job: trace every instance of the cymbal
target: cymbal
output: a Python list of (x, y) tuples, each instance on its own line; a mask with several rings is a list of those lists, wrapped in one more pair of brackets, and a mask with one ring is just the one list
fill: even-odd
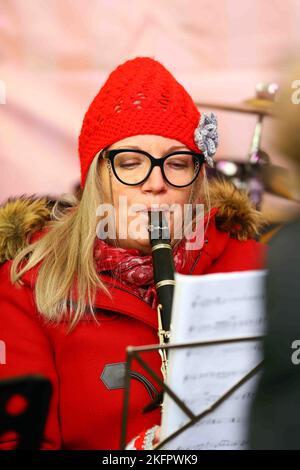
[(284, 198), (292, 201), (296, 201), (291, 190), (291, 177), (290, 173), (287, 169), (280, 166), (274, 165), (263, 165), (261, 169), (262, 171), (262, 177), (265, 188), (266, 191), (270, 193)]
[(271, 226), (269, 227), (274, 226), (285, 223), (299, 216), (300, 210), (300, 204), (297, 202), (278, 197), (273, 195), (269, 193), (265, 193), (262, 202), (260, 210), (263, 214), (264, 218)]
[[(269, 222), (265, 229), (260, 235), (259, 239), (260, 243), (267, 244), (268, 244), (277, 233), (284, 225), (283, 223), (272, 224), (272, 222)], [(264, 215), (267, 221), (268, 219), (264, 213)]]
[(269, 164), (252, 164), (248, 161), (243, 161), (236, 159), (223, 159), (215, 161), (215, 167), (207, 169), (209, 178), (220, 175), (233, 181), (234, 184), (237, 181), (241, 182), (241, 186), (247, 187), (247, 182), (252, 178), (256, 178), (261, 180), (266, 192), (295, 202), (299, 202), (292, 193), (291, 188), (291, 176), (289, 171), (285, 168), (277, 165)]
[(195, 103), (197, 106), (207, 108), (217, 109), (234, 112), (254, 114), (262, 116), (269, 116), (273, 117), (276, 115), (275, 111), (275, 107), (274, 103), (276, 98), (279, 87), (277, 83), (273, 82), (260, 82), (256, 84), (256, 92), (254, 97), (245, 100), (240, 103), (217, 103), (207, 102)]
[(274, 102), (264, 99), (255, 98), (251, 98), (246, 100), (241, 103), (221, 103), (205, 102), (203, 101), (194, 103), (201, 109), (206, 108), (216, 109), (233, 112), (244, 113), (266, 116), (275, 117), (274, 106)]

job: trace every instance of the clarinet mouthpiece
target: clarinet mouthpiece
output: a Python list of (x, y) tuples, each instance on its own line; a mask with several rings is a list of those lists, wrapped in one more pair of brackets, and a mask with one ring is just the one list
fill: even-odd
[(167, 220), (163, 211), (148, 211), (148, 216), (149, 220), (148, 229), (150, 241), (152, 244), (158, 241), (162, 241), (170, 243), (170, 232)]

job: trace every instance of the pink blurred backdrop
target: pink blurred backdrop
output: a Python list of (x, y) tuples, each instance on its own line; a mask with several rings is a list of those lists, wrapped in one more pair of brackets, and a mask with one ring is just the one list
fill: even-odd
[[(278, 80), (281, 74), (280, 64), (283, 56), (300, 45), (300, 0), (294, 0), (163, 0), (131, 0), (127, 2), (120, 0), (0, 0), (0, 73), (2, 101), (0, 105), (0, 163), (1, 167), (0, 202), (19, 194), (58, 194), (70, 191), (79, 180), (79, 167), (77, 149), (77, 140), (84, 114), (90, 102), (109, 74), (119, 63), (139, 55), (151, 56), (163, 63), (187, 89), (195, 101), (239, 102), (254, 95), (256, 82)], [(229, 156), (245, 159), (249, 148), (256, 118), (246, 115), (218, 112), (221, 142), (217, 158)], [(262, 145), (270, 153), (275, 163), (282, 163), (281, 156), (272, 153), (270, 138), (271, 119), (266, 119)]]

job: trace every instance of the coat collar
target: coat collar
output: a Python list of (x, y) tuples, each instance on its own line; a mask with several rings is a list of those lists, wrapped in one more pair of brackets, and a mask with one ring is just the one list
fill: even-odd
[(125, 285), (118, 280), (105, 275), (101, 275), (101, 278), (109, 288), (112, 295), (112, 298), (108, 297), (106, 293), (100, 292), (98, 289), (95, 300), (95, 308), (105, 309), (127, 315), (145, 323), (157, 330), (158, 326), (157, 311), (154, 309), (134, 293)]

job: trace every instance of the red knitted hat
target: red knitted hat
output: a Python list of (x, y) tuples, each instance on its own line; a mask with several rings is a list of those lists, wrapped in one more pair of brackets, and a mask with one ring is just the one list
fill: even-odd
[(204, 151), (207, 163), (212, 164), (212, 156), (215, 152), (218, 143), (216, 119), (213, 113), (201, 115), (191, 97), (184, 88), (162, 64), (150, 57), (136, 57), (120, 65), (110, 73), (106, 81), (93, 100), (85, 114), (79, 138), (79, 154), (81, 169), (81, 188), (83, 189), (90, 164), (100, 150), (120, 140), (133, 135), (148, 134), (158, 135), (180, 141), (194, 152)]

